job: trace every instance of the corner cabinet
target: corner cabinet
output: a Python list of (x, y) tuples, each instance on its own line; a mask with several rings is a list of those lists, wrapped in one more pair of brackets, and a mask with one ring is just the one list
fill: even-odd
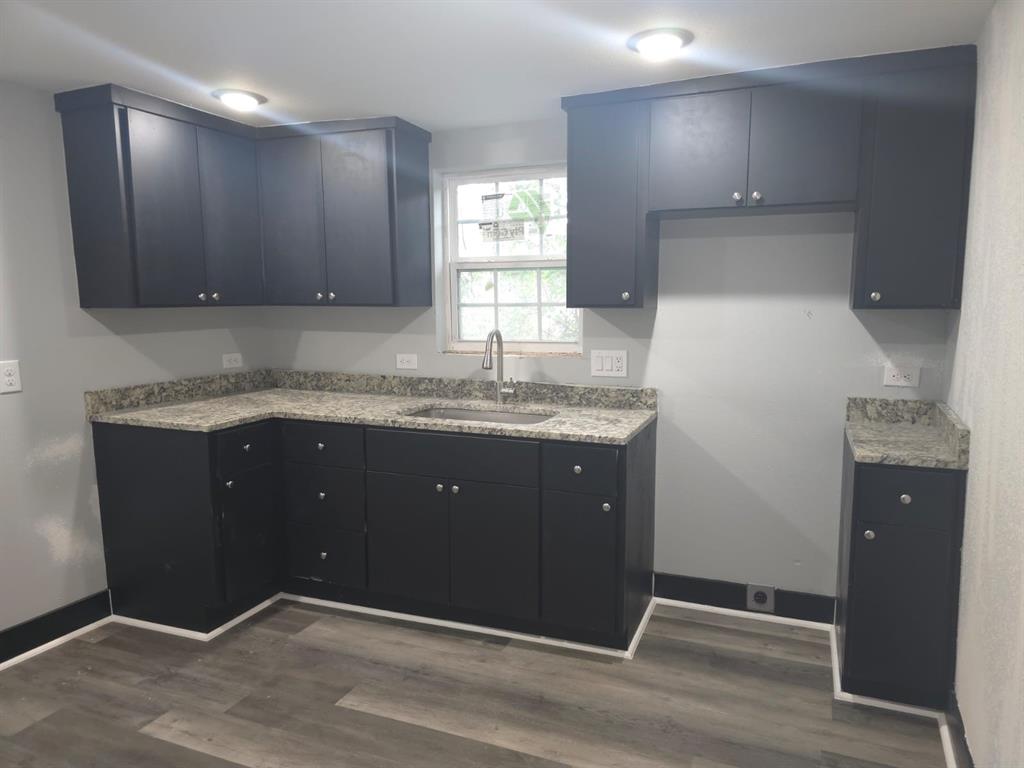
[(930, 469), (855, 463), (847, 446), (843, 476), (843, 500), (837, 593), (836, 634), (842, 689), (847, 692), (944, 710), (953, 682), (965, 481), (965, 470)]
[(329, 305), (430, 306), (431, 296), (428, 151), (430, 134), (395, 117), (262, 128), (255, 128), (109, 84), (56, 95), (55, 102), (62, 120), (80, 304), (87, 308), (287, 304)]
[(968, 46), (811, 64), (713, 77), (562, 99), (568, 115), (568, 207), (567, 282), (571, 307), (639, 307), (654, 301), (657, 283), (659, 221), (665, 218), (848, 210), (856, 213), (851, 307), (855, 308), (952, 308), (959, 307), (974, 104), (975, 49)]

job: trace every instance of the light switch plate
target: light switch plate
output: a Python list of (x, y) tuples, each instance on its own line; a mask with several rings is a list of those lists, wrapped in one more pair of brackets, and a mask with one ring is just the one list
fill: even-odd
[(628, 359), (626, 350), (591, 350), (591, 375), (595, 377), (628, 377)]
[(396, 356), (396, 368), (412, 370), (418, 369), (418, 355), (414, 353), (398, 353)]
[(243, 364), (243, 358), (241, 353), (228, 353), (222, 355), (222, 364), (224, 369), (242, 368)]
[(0, 361), (0, 394), (20, 392), (22, 389), (19, 360), (11, 360), (9, 361)]
[(883, 386), (900, 387), (919, 387), (921, 367), (885, 365), (884, 369), (883, 380)]

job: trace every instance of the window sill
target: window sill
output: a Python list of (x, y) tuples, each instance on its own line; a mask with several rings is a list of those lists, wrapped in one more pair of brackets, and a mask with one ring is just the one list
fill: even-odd
[[(506, 349), (503, 354), (507, 358), (560, 358), (583, 359), (583, 351), (552, 351), (548, 352), (538, 351), (515, 351)], [(457, 356), (482, 357), (484, 353), (483, 346), (478, 350), (446, 350), (441, 354)]]

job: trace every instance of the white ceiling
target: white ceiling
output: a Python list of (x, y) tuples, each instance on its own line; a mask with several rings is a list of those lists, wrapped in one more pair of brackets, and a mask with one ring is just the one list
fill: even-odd
[[(560, 96), (810, 61), (975, 42), (993, 0), (687, 0), (675, 2), (619, 2), (590, 0), (165, 0), (0, 0), (0, 77), (55, 92), (109, 81), (228, 115), (208, 94), (217, 87), (236, 87), (261, 92), (270, 100), (261, 114), (245, 118), (255, 124), (396, 114), (432, 130), (542, 119), (558, 115)], [(657, 26), (684, 26), (697, 35), (682, 60), (652, 65), (624, 47), (632, 33)]]

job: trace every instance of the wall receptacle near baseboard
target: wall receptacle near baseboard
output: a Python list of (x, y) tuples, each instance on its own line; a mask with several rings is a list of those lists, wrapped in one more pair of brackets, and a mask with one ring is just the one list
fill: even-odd
[(775, 587), (763, 585), (747, 584), (747, 591), (746, 606), (747, 610), (771, 613), (775, 613)]

